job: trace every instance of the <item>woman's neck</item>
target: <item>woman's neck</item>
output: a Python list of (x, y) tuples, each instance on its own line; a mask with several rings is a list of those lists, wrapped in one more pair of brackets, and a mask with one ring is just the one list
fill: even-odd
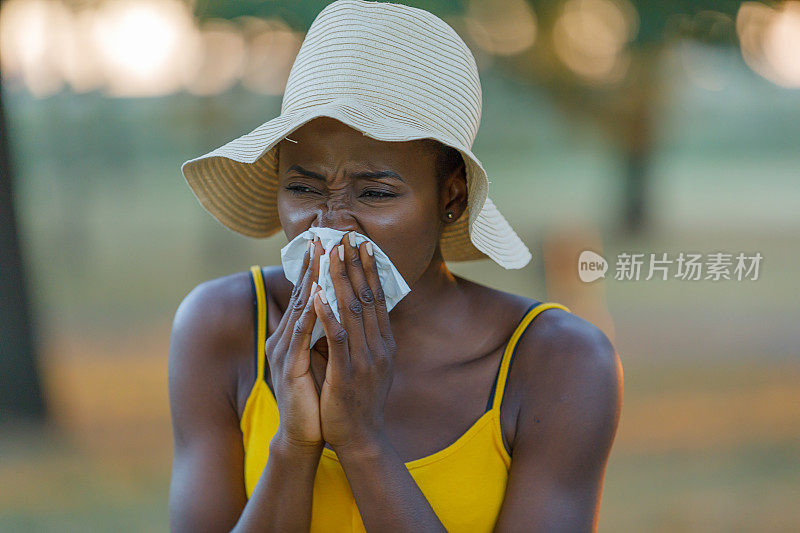
[(418, 332), (421, 324), (428, 324), (432, 326), (437, 323), (436, 317), (457, 314), (459, 309), (464, 309), (462, 304), (465, 297), (462, 286), (458, 278), (450, 272), (440, 254), (436, 253), (425, 272), (414, 282), (410, 292), (390, 311), (390, 320), (395, 337), (403, 338), (404, 333)]

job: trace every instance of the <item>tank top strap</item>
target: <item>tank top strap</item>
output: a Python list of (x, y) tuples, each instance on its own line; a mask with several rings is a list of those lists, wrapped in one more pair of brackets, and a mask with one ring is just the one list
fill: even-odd
[(254, 314), (254, 330), (257, 332), (256, 337), (255, 355), (256, 365), (256, 381), (260, 379), (265, 379), (265, 346), (267, 330), (267, 312), (266, 289), (260, 265), (254, 265), (250, 267), (256, 311)]
[(538, 314), (547, 309), (554, 308), (558, 308), (570, 312), (570, 310), (564, 305), (552, 302), (538, 302), (530, 307), (511, 336), (504, 351), (489, 401), (491, 402), (491, 409), (499, 410), (503, 397), (508, 375), (515, 351), (517, 343), (526, 330), (528, 326)]

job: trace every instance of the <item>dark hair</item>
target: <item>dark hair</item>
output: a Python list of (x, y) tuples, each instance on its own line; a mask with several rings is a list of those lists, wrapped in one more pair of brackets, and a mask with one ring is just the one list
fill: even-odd
[(441, 187), (445, 179), (459, 166), (464, 163), (464, 159), (458, 150), (435, 139), (427, 138), (421, 140), (424, 146), (437, 151), (435, 163), (435, 171), (437, 182), (437, 188)]

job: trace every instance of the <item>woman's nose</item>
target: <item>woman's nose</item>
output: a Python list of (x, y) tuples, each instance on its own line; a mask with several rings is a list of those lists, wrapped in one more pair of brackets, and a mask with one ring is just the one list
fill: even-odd
[(324, 227), (334, 229), (341, 231), (358, 231), (358, 225), (350, 212), (346, 210), (338, 209), (323, 209), (312, 225), (316, 227)]

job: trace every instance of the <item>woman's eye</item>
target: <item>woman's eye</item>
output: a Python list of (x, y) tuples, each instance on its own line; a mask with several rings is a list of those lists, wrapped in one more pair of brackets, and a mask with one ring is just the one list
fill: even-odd
[(287, 185), (286, 190), (291, 192), (294, 195), (298, 195), (314, 191), (310, 187), (299, 185), (293, 185), (288, 187)]
[(384, 191), (376, 190), (368, 190), (364, 191), (363, 196), (378, 198), (388, 198), (396, 196), (396, 195), (392, 193), (388, 193)]
[[(291, 185), (284, 188), (295, 196), (316, 192), (315, 190), (307, 186), (301, 185)], [(396, 194), (385, 192), (387, 191), (375, 190), (366, 190), (361, 194), (364, 196), (374, 198), (386, 198), (395, 197)]]

